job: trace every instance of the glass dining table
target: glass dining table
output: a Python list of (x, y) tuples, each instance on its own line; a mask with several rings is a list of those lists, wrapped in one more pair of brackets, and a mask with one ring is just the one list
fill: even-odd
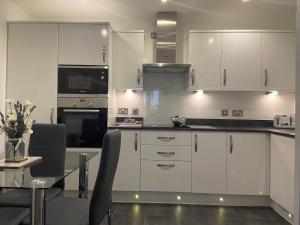
[[(45, 202), (47, 190), (48, 189), (53, 187), (53, 185), (62, 180), (71, 174), (79, 168), (78, 194), (79, 198), (88, 198), (88, 162), (93, 158), (99, 154), (98, 152), (86, 152), (72, 151), (67, 151), (65, 158), (65, 169), (63, 174), (51, 176), (51, 171), (47, 172), (47, 177), (46, 177), (33, 173), (30, 166), (25, 168), (19, 169), (0, 169), (0, 188), (5, 190), (10, 189), (27, 189), (31, 191), (31, 197), (30, 201), (31, 205), (30, 210), (30, 225), (45, 225), (46, 215), (46, 211)], [(5, 155), (0, 155), (0, 160), (4, 159)], [(55, 162), (52, 163), (55, 165)]]

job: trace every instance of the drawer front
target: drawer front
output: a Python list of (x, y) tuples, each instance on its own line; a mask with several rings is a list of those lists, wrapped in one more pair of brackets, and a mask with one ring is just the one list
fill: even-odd
[(140, 191), (149, 191), (170, 192), (191, 192), (191, 162), (167, 161), (153, 161), (141, 160), (141, 180)]
[(144, 145), (182, 145), (191, 145), (191, 132), (175, 132), (165, 131), (161, 132), (151, 131), (143, 131), (141, 134), (141, 144)]
[(180, 161), (191, 161), (191, 146), (174, 146), (154, 145), (142, 145), (141, 148), (141, 159), (148, 160), (154, 160), (173, 161), (171, 160)]

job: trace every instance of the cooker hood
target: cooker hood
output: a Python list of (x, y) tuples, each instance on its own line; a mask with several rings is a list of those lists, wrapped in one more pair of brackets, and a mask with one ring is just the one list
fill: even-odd
[(152, 33), (151, 36), (152, 39), (155, 39), (155, 45), (156, 63), (150, 64), (143, 64), (143, 69), (144, 73), (184, 73), (188, 72), (191, 65), (189, 64), (176, 64), (177, 46), (177, 12), (157, 12), (157, 31)]

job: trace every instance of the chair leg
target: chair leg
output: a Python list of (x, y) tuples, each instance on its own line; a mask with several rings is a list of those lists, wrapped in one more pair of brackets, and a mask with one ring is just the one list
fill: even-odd
[(107, 213), (108, 221), (108, 225), (111, 225), (111, 210), (109, 209)]

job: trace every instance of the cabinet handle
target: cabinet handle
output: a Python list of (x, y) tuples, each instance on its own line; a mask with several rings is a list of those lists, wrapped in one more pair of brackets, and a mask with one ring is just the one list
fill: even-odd
[(102, 58), (103, 56), (102, 60), (104, 64), (106, 61), (106, 46), (103, 46), (102, 51)]
[(230, 136), (230, 154), (234, 153), (233, 152), (233, 138), (231, 134)]
[(135, 133), (135, 151), (138, 151), (138, 135), (139, 134)]
[(196, 85), (195, 84), (195, 69), (192, 69), (191, 73), (192, 81), (192, 86)]
[(268, 74), (268, 70), (266, 68), (264, 72), (265, 72), (265, 77), (264, 86), (267, 87), (268, 85), (269, 78)]
[(157, 152), (157, 154), (162, 156), (165, 157), (170, 157), (176, 154), (174, 153), (176, 152)]
[(53, 124), (54, 124), (54, 108), (51, 108), (50, 119), (50, 123)]
[(198, 145), (197, 134), (195, 134), (195, 152), (199, 151), (198, 150)]
[(227, 71), (228, 70), (224, 69), (223, 78), (223, 86), (226, 86), (227, 84)]
[(164, 141), (166, 141), (164, 142), (175, 140), (175, 137), (165, 137), (161, 136), (156, 138), (159, 140)]
[(137, 85), (139, 86), (141, 84), (142, 70), (141, 69), (137, 69)]
[(175, 164), (168, 164), (170, 165), (162, 164), (157, 164), (157, 167), (164, 169), (170, 169), (175, 167)]

